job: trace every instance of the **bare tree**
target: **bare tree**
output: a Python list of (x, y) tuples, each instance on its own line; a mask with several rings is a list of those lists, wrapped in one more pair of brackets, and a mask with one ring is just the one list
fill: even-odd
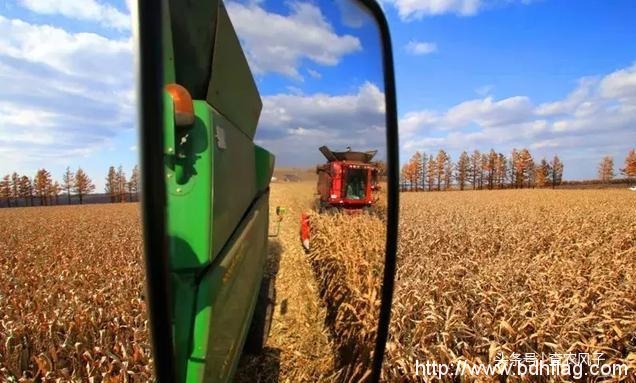
[(464, 190), (467, 181), (469, 170), (470, 163), (470, 159), (467, 152), (463, 151), (460, 155), (456, 165), (456, 179), (460, 190)]
[(496, 166), (498, 157), (496, 152), (492, 148), (486, 157), (485, 166), (485, 170), (487, 177), (486, 177), (488, 188), (492, 190), (494, 188), (496, 176)]
[(105, 190), (106, 194), (110, 197), (110, 202), (113, 203), (116, 201), (117, 189), (117, 174), (114, 166), (110, 166), (108, 172), (106, 179)]
[(9, 176), (8, 174), (4, 176), (0, 182), (0, 198), (5, 200), (6, 201), (6, 205), (7, 207), (11, 207), (11, 185), (10, 174)]
[(508, 163), (506, 158), (504, 154), (498, 153), (495, 167), (496, 175), (496, 183), (499, 189), (503, 189), (505, 185), (508, 169), (507, 167)]
[(408, 162), (407, 164), (403, 164), (400, 170), (400, 177), (401, 191), (406, 191), (406, 185), (408, 178)]
[(435, 160), (434, 159), (432, 155), (430, 155), (428, 160), (427, 169), (427, 180), (428, 190), (431, 191), (435, 182), (437, 178), (437, 170), (438, 168)]
[(416, 151), (409, 161), (408, 165), (408, 169), (407, 173), (409, 177), (409, 181), (411, 188), (418, 192), (419, 189), (419, 185), (424, 182), (420, 179), (422, 175), (422, 156), (420, 152)]
[(523, 188), (525, 182), (529, 188), (533, 181), (534, 162), (532, 157), (528, 149), (524, 148), (520, 150), (513, 149), (512, 158), (512, 165), (514, 168), (514, 184), (516, 188)]
[(67, 167), (63, 176), (62, 183), (62, 188), (66, 191), (67, 197), (67, 202), (70, 206), (71, 202), (71, 191), (73, 187), (74, 183), (74, 174), (71, 170), (70, 167)]
[(550, 166), (546, 160), (542, 159), (539, 165), (535, 167), (535, 175), (534, 177), (536, 186), (540, 188), (544, 187), (548, 184), (549, 180), (550, 170)]
[(564, 166), (563, 164), (557, 155), (555, 155), (549, 165), (550, 167), (550, 172), (551, 184), (553, 188), (561, 184), (563, 174)]
[(450, 187), (452, 183), (453, 177), (454, 166), (450, 157), (451, 156), (449, 156), (446, 162), (445, 168), (444, 171), (444, 186), (445, 190), (450, 190)]
[[(140, 176), (139, 169), (137, 165), (135, 165), (132, 170), (130, 178), (128, 182), (128, 189), (130, 196), (131, 202), (133, 199), (132, 197), (134, 193), (137, 201), (138, 199), (139, 185), (140, 181)], [(386, 175), (386, 164), (380, 162), (379, 170), (380, 168), (380, 176), (382, 177)]]
[(14, 201), (16, 206), (20, 205), (19, 204), (19, 197), (20, 199), (19, 191), (20, 177), (17, 172), (13, 172), (11, 176), (11, 192), (10, 190), (11, 197)]
[(63, 190), (62, 186), (56, 181), (54, 181), (51, 188), (52, 196), (53, 197), (55, 198), (55, 204), (58, 205), (59, 205), (59, 196), (60, 194)]
[(75, 174), (74, 192), (78, 194), (80, 204), (83, 204), (83, 196), (95, 190), (95, 186), (92, 181), (84, 171), (79, 167)]
[(636, 178), (636, 149), (631, 149), (628, 153), (625, 159), (624, 167), (625, 168), (621, 169), (621, 173), (625, 175), (628, 179), (635, 178)]
[(482, 176), (481, 163), (481, 154), (479, 150), (474, 150), (470, 158), (469, 175), (469, 180), (471, 183), (474, 190), (478, 188), (478, 183)]
[(437, 190), (439, 191), (441, 190), (442, 180), (446, 180), (446, 174), (447, 164), (450, 160), (449, 156), (445, 151), (440, 149), (436, 157), (435, 163), (436, 163)]
[(603, 182), (608, 182), (612, 180), (615, 175), (614, 170), (614, 162), (612, 156), (604, 156), (599, 164), (598, 169), (598, 173), (599, 179)]
[(126, 186), (127, 181), (126, 180), (126, 176), (122, 166), (120, 165), (118, 168), (116, 176), (117, 183), (118, 201), (119, 202), (125, 202)]
[(33, 186), (31, 180), (27, 175), (23, 175), (20, 180), (20, 185), (19, 189), (20, 197), (24, 199), (25, 203), (25, 206), (29, 205), (29, 201), (31, 206), (33, 206)]
[(427, 168), (428, 158), (425, 153), (422, 153), (421, 158), (421, 173), (419, 177), (421, 181), (421, 187), (424, 192), (426, 189), (427, 172)]
[(46, 169), (42, 168), (37, 171), (34, 181), (34, 187), (36, 196), (40, 199), (40, 205), (47, 205), (49, 201), (50, 190), (52, 182), (51, 175)]

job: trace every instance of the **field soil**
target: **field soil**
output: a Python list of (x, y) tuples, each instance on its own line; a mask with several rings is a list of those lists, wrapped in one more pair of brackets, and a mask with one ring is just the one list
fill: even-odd
[(276, 234), (276, 217), (274, 213), (277, 206), (282, 206), (285, 210), (278, 237), (270, 238), (270, 263), (267, 272), (275, 278), (276, 294), (276, 303), (270, 335), (265, 352), (262, 356), (244, 355), (238, 369), (236, 382), (330, 382), (337, 381), (338, 372), (336, 371), (332, 345), (329, 340), (328, 331), (325, 327), (326, 311), (319, 298), (318, 286), (315, 280), (309, 260), (300, 243), (300, 213), (311, 209), (315, 187), (314, 181), (276, 183), (271, 185), (270, 206), (270, 234)]

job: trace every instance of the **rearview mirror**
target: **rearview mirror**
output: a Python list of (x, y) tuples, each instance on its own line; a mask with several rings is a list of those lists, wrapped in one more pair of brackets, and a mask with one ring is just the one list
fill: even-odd
[(181, 2), (164, 0), (160, 9), (155, 2), (138, 1), (139, 86), (145, 252), (149, 312), (157, 378), (161, 381), (213, 382), (271, 380), (297, 381), (314, 374), (330, 375), (340, 380), (378, 381), (387, 334), (393, 284), (397, 229), (397, 124), (392, 59), (387, 23), (378, 4), (370, 0), (300, 1), (274, 5), (268, 2), (206, 1)]

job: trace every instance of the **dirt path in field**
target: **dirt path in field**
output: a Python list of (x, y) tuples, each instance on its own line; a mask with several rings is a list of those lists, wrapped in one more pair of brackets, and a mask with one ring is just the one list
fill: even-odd
[(299, 235), (299, 220), (301, 212), (310, 209), (315, 185), (312, 181), (297, 183), (275, 183), (271, 184), (270, 207), (270, 232), (274, 233), (276, 229), (275, 208), (280, 205), (286, 209), (278, 237), (270, 238), (270, 261), (268, 265), (269, 273), (275, 277), (276, 293), (276, 305), (269, 339), (264, 354), (257, 356), (244, 355), (237, 370), (235, 382), (309, 382), (334, 381), (336, 377), (332, 347), (324, 325), (325, 309), (320, 302), (316, 283), (309, 262), (300, 244)]

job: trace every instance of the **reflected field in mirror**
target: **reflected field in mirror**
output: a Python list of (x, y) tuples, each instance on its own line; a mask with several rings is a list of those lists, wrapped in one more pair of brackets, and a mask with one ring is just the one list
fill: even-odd
[[(276, 166), (271, 180), (270, 211), (277, 205), (286, 208), (279, 236), (269, 239), (276, 251), (269, 253), (276, 270), (276, 305), (265, 356), (244, 355), (237, 369), (237, 381), (248, 382), (262, 376), (274, 381), (288, 379), (296, 381), (323, 375), (334, 381), (368, 379), (377, 329), (386, 239), (387, 180), (386, 167), (386, 119), (381, 39), (376, 23), (366, 9), (355, 1), (297, 1), (284, 4), (228, 2), (227, 6), (264, 103), (254, 141), (276, 155)], [(260, 28), (258, 21), (264, 18), (270, 20), (267, 28)], [(270, 232), (276, 231), (277, 219), (270, 219)], [(272, 357), (278, 361), (278, 368), (271, 369)]]

